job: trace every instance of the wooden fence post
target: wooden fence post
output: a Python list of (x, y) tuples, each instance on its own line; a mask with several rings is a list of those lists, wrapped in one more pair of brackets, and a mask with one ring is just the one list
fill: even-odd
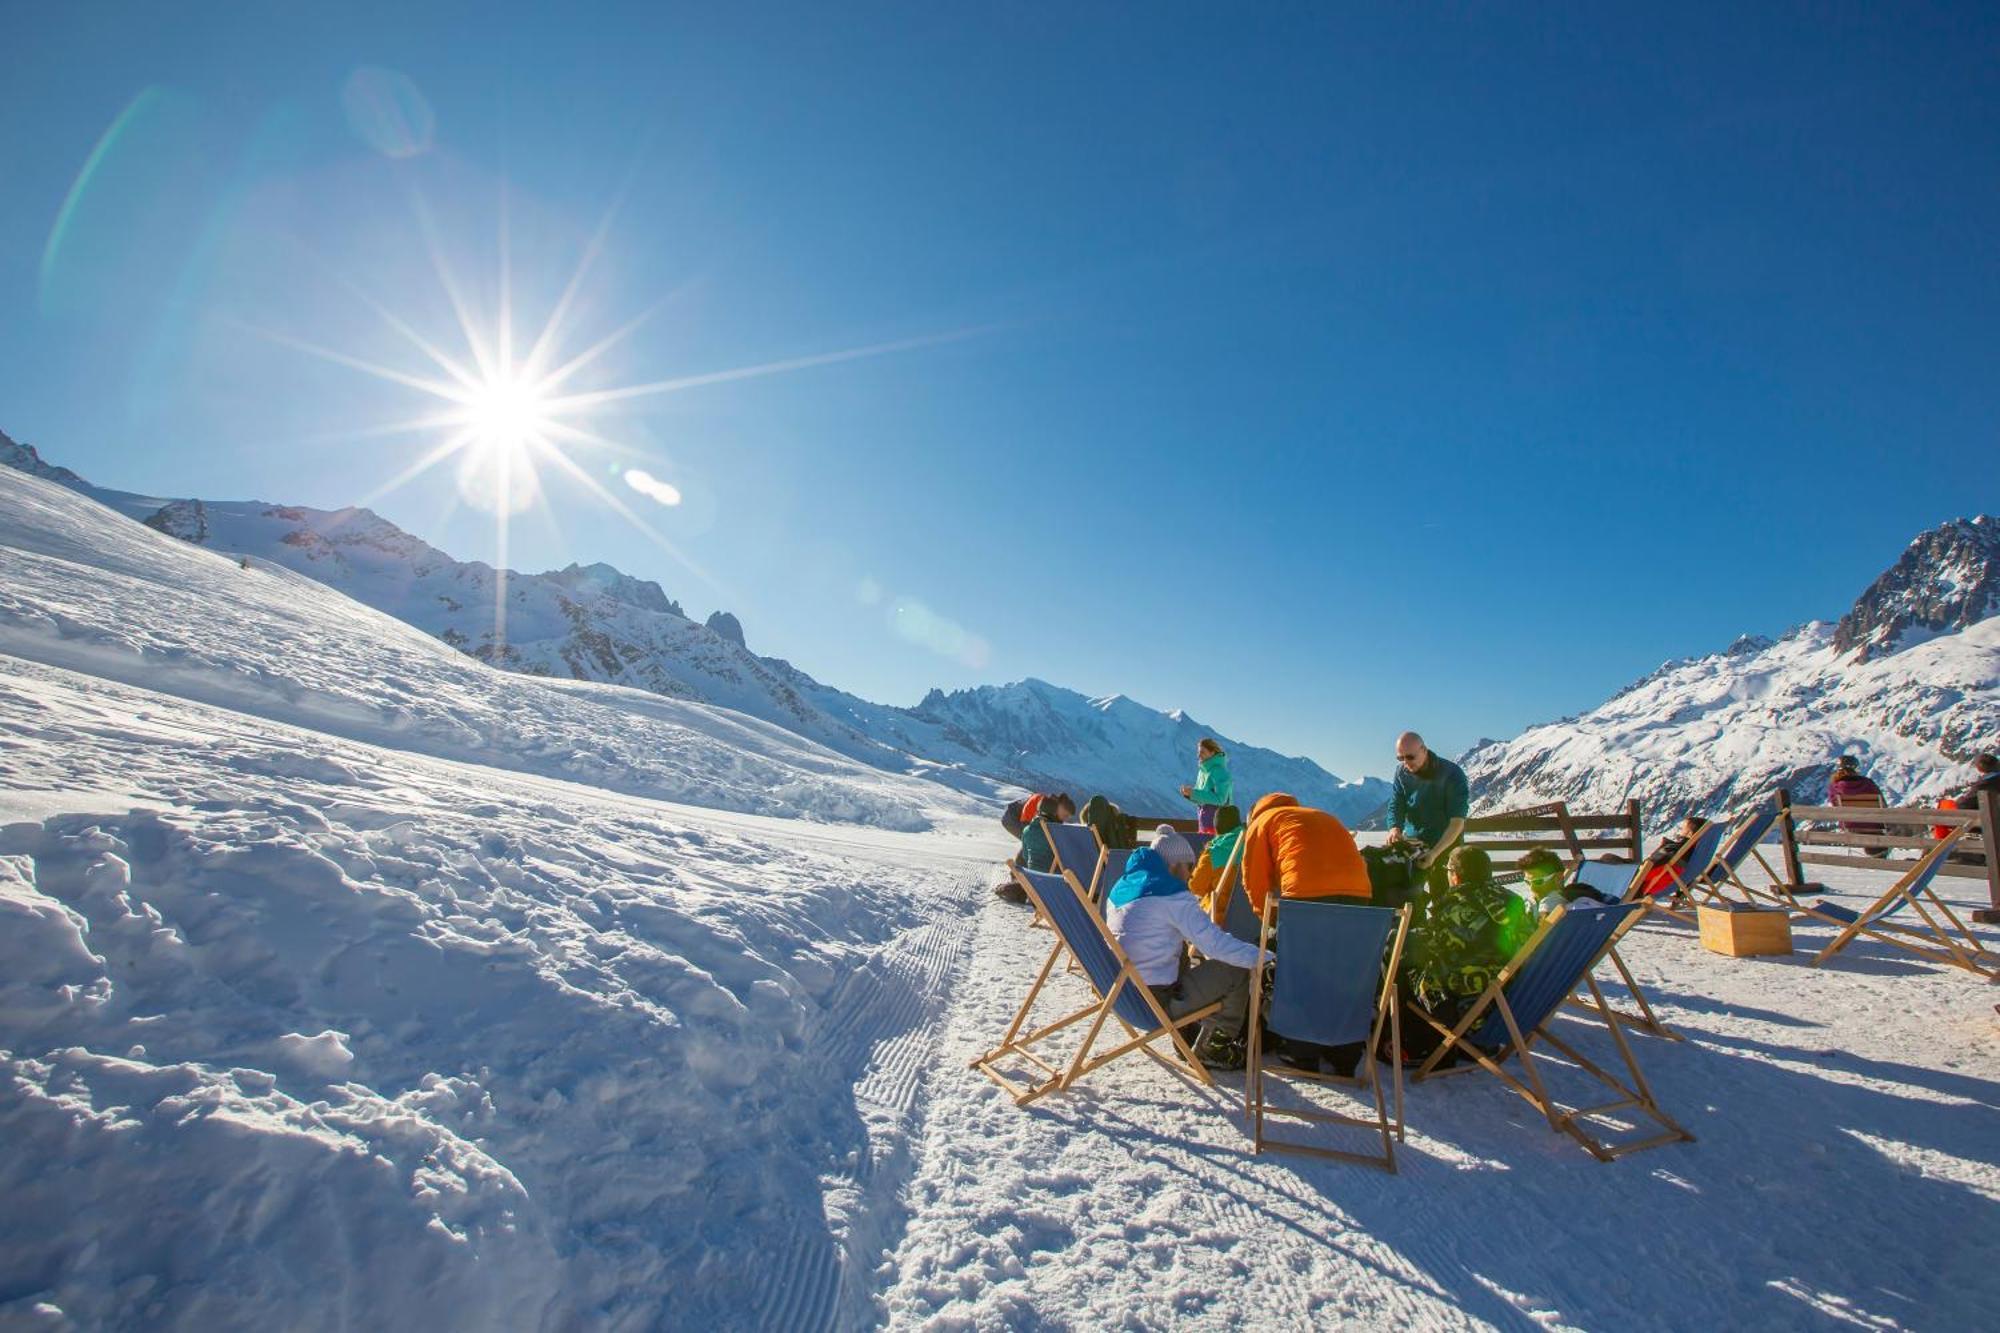
[(1785, 868), (1790, 888), (1796, 892), (1804, 884), (1804, 878), (1798, 848), (1796, 823), (1792, 813), (1792, 802), (1788, 789), (1780, 788), (1775, 792), (1779, 810), (1779, 823)]
[(1645, 860), (1640, 801), (1635, 798), (1628, 799), (1626, 810), (1628, 827), (1632, 843), (1633, 862)]
[(1980, 825), (1990, 906), (1974, 911), (1975, 920), (1990, 924), (2000, 923), (2000, 794), (1989, 791), (1980, 795)]

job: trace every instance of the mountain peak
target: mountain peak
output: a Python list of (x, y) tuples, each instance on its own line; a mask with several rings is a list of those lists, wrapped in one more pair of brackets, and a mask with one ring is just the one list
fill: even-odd
[(743, 630), (738, 617), (726, 611), (717, 610), (707, 618), (706, 627), (720, 637), (740, 647), (747, 648)]
[(1984, 515), (1971, 519), (1955, 519), (1917, 536), (1894, 565), (1872, 583), (1837, 625), (1833, 645), (1840, 654), (1853, 653), (1856, 663), (1887, 656), (1938, 634), (1967, 627), (2000, 610), (2000, 517)]
[(69, 469), (45, 462), (33, 446), (17, 442), (0, 431), (0, 466), (10, 467), (28, 474), (66, 485), (82, 485), (82, 478)]
[(657, 583), (626, 574), (609, 564), (598, 562), (585, 566), (573, 563), (560, 570), (552, 571), (545, 576), (577, 599), (605, 597), (647, 611), (684, 616), (681, 607), (667, 596)]

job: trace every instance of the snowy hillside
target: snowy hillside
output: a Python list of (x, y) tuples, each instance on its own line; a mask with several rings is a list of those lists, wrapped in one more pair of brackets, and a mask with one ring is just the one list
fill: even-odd
[(1531, 728), (1509, 742), (1482, 741), (1463, 757), (1477, 805), (1492, 808), (1560, 798), (1582, 808), (1607, 809), (1637, 796), (1655, 828), (1687, 812), (1721, 813), (1782, 785), (1804, 800), (1822, 800), (1834, 757), (1853, 753), (1893, 801), (1932, 799), (1964, 786), (1969, 756), (2000, 743), (2000, 521), (1988, 516), (1944, 525), (1917, 538), (1899, 562), (1871, 585), (1839, 623), (1809, 622), (1776, 641), (1746, 637), (1719, 654), (1671, 662), (1582, 716)]
[(880, 774), (781, 728), (726, 710), (610, 686), (548, 681), (493, 670), (390, 617), (361, 606), (326, 585), (268, 564), (239, 562), (135, 524), (59, 484), (0, 468), (0, 652), (394, 748), (572, 779), (621, 792), (744, 811), (922, 829), (937, 810), (965, 812), (979, 807), (934, 783)]
[(1311, 761), (1245, 746), (1178, 713), (1162, 713), (1120, 697), (1096, 700), (1033, 680), (949, 694), (934, 692), (914, 709), (876, 704), (824, 684), (785, 661), (752, 653), (736, 616), (719, 610), (698, 624), (658, 586), (601, 564), (507, 577), (504, 643), (495, 632), (496, 572), (486, 563), (458, 561), (365, 509), (324, 510), (251, 501), (172, 500), (97, 487), (0, 434), (0, 464), (70, 486), (171, 537), (304, 574), (486, 662), (526, 674), (626, 685), (668, 698), (717, 704), (758, 718), (885, 771), (934, 778), (989, 797), (1004, 785), (1105, 793), (1128, 808), (1157, 815), (1186, 812), (1177, 787), (1192, 778), (1194, 743), (1201, 735), (1217, 735), (1228, 748), (1245, 793), (1281, 790), (1355, 820), (1386, 800), (1387, 784), (1375, 778), (1345, 784)]

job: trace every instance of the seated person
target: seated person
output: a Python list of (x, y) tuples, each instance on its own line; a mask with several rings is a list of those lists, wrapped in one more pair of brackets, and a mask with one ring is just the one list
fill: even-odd
[[(1022, 842), (1013, 862), (1028, 869), (1046, 872), (1053, 866), (1054, 853), (1046, 836), (1033, 822), (1040, 817), (1064, 823), (1075, 815), (1073, 803), (1067, 794), (1036, 794), (1009, 804), (1002, 816), (1003, 828)], [(1011, 878), (994, 888), (995, 895), (1006, 901), (1019, 904), (1027, 901), (1027, 893)]]
[[(1106, 924), (1169, 1016), (1176, 1018), (1219, 1001), (1223, 1004), (1197, 1054), (1212, 1069), (1238, 1069), (1243, 1065), (1242, 1038), (1248, 1002), (1248, 983), (1259, 954), (1257, 946), (1236, 939), (1216, 927), (1201, 910), (1186, 882), (1196, 859), (1188, 841), (1167, 825), (1161, 825), (1152, 846), (1135, 850), (1107, 896)], [(1184, 970), (1184, 945), (1192, 945), (1205, 960)]]
[[(1241, 837), (1240, 880), (1252, 908), (1261, 915), (1269, 894), (1298, 898), (1342, 897), (1365, 903), (1372, 897), (1369, 874), (1352, 835), (1339, 819), (1328, 812), (1302, 807), (1291, 794), (1273, 792), (1257, 801)], [(1211, 906), (1212, 920), (1225, 920), (1228, 901), (1224, 895), (1216, 894), (1221, 901)]]
[(1103, 847), (1131, 849), (1138, 844), (1137, 821), (1102, 794), (1090, 796), (1084, 805), (1078, 818), (1084, 824), (1092, 828)]
[[(1445, 888), (1427, 893), (1419, 916), (1411, 925), (1398, 984), (1404, 1004), (1417, 1003), (1447, 1028), (1455, 1025), (1494, 980), (1534, 930), (1525, 901), (1493, 881), (1490, 855), (1481, 849), (1460, 846), (1450, 854)], [(1422, 1061), (1441, 1043), (1441, 1036), (1421, 1021), (1404, 1024), (1405, 1058)]]
[(1684, 819), (1677, 833), (1663, 838), (1659, 846), (1645, 859), (1641, 892), (1649, 897), (1672, 891), (1679, 897), (1685, 897), (1687, 883), (1693, 875), (1707, 868), (1678, 865), (1669, 870), (1668, 865), (1686, 843), (1700, 835), (1711, 821), (1691, 814)]
[(1243, 823), (1240, 811), (1232, 804), (1217, 806), (1215, 817), (1216, 833), (1205, 845), (1198, 856), (1190, 881), (1191, 890), (1217, 925), (1223, 925), (1223, 920), (1216, 912), (1217, 906), (1226, 906), (1227, 899), (1217, 900), (1215, 894), (1223, 872), (1242, 835)]
[[(1828, 805), (1881, 808), (1885, 803), (1879, 786), (1860, 771), (1857, 760), (1851, 755), (1838, 756), (1828, 784)], [(1843, 822), (1838, 826), (1842, 831), (1858, 834), (1881, 834), (1885, 827), (1878, 823)], [(1867, 847), (1862, 850), (1869, 856), (1886, 857), (1889, 849), (1885, 847)]]
[(1532, 905), (1534, 918), (1540, 920), (1552, 915), (1558, 906), (1579, 901), (1603, 904), (1613, 903), (1611, 898), (1586, 885), (1568, 883), (1568, 873), (1560, 857), (1547, 848), (1537, 848), (1526, 853), (1515, 863), (1533, 897)]
[(1076, 811), (1072, 798), (1064, 792), (1042, 798), (1035, 817), (1030, 819), (1023, 829), (1018, 860), (1023, 869), (1046, 873), (1053, 869), (1055, 857), (1054, 850), (1044, 830), (1036, 819), (1057, 823), (1065, 823), (1075, 819)]

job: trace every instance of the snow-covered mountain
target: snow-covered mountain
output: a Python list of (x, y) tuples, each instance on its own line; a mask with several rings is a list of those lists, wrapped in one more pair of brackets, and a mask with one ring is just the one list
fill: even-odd
[(1151, 814), (1187, 813), (1177, 787), (1192, 778), (1195, 740), (1213, 734), (1227, 747), (1243, 794), (1281, 789), (1352, 820), (1368, 814), (1386, 799), (1387, 784), (1374, 778), (1343, 782), (1313, 762), (1242, 744), (1177, 712), (1160, 712), (1119, 696), (1097, 700), (1032, 679), (949, 694), (935, 691), (914, 708), (876, 704), (822, 683), (784, 660), (751, 652), (737, 616), (718, 610), (699, 623), (656, 584), (599, 564), (505, 577), (504, 635), (495, 631), (500, 579), (489, 564), (457, 560), (366, 509), (325, 510), (255, 501), (218, 501), (141, 495), (96, 486), (0, 433), (0, 463), (77, 490), (159, 531), (203, 547), (301, 573), (493, 665), (533, 675), (625, 685), (669, 698), (722, 706), (779, 727), (884, 771), (923, 776), (989, 796), (1001, 785), (1104, 793), (1129, 809)]
[(1822, 800), (1834, 758), (1853, 753), (1893, 801), (1910, 801), (1944, 796), (1969, 781), (1966, 760), (2000, 742), (2000, 517), (1953, 520), (1916, 538), (1895, 565), (1878, 577), (1837, 623), (1812, 621), (1775, 640), (1747, 635), (1720, 653), (1668, 663), (1586, 714), (1530, 728), (1512, 741), (1481, 741), (1463, 757), (1477, 807), (1491, 809), (1561, 798), (1580, 808), (1608, 809), (1637, 796), (1654, 828), (1690, 812), (1712, 814), (1732, 809), (1780, 785), (1804, 800)]
[(1094, 699), (1032, 678), (1017, 683), (947, 692), (934, 690), (913, 709), (884, 707), (805, 681), (800, 689), (828, 713), (909, 752), (1034, 788), (1106, 793), (1135, 813), (1168, 815), (1188, 812), (1178, 787), (1192, 780), (1195, 748), (1201, 736), (1216, 736), (1228, 751), (1239, 804), (1246, 808), (1259, 794), (1282, 790), (1354, 824), (1386, 801), (1390, 785), (1374, 777), (1343, 783), (1309, 760), (1235, 742), (1178, 711), (1162, 713), (1120, 695)]

